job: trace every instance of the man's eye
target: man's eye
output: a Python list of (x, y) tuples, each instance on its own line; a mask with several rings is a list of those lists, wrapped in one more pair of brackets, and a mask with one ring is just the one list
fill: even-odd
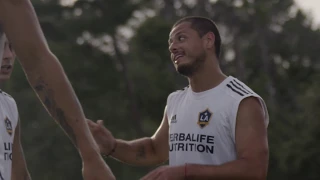
[(186, 38), (183, 36), (179, 36), (178, 39), (180, 41), (182, 41)]

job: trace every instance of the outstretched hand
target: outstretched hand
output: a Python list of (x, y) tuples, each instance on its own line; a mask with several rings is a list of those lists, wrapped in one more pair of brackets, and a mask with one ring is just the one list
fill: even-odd
[(95, 140), (99, 147), (100, 151), (100, 153), (107, 155), (109, 155), (113, 149), (114, 149), (116, 144), (116, 140), (113, 136), (111, 132), (105, 127), (104, 128), (103, 122), (102, 120), (98, 120), (97, 123), (94, 122), (90, 120), (87, 120), (90, 130)]

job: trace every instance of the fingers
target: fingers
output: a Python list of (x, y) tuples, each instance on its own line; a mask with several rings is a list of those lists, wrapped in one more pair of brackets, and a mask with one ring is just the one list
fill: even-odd
[(96, 123), (90, 120), (87, 120), (87, 123), (91, 132), (93, 133), (99, 131), (100, 127), (101, 126)]
[(104, 129), (106, 129), (103, 124), (103, 120), (98, 120), (97, 123), (96, 123), (92, 121), (87, 119), (87, 123), (89, 127), (89, 128), (92, 132), (95, 131), (100, 131)]
[(99, 126), (105, 126), (103, 124), (103, 120), (98, 120), (97, 123)]
[(92, 128), (96, 126), (96, 125), (97, 124), (92, 121), (88, 119), (87, 118), (87, 123), (90, 128)]

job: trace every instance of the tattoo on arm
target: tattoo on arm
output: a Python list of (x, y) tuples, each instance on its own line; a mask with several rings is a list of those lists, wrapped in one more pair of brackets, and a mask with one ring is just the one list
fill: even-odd
[(63, 109), (59, 108), (55, 101), (55, 96), (54, 92), (42, 78), (40, 77), (35, 86), (34, 87), (34, 88), (40, 97), (42, 97), (42, 101), (53, 118), (55, 118), (58, 123), (68, 135), (71, 139), (74, 144), (76, 145), (76, 137), (74, 132), (72, 128), (68, 123), (65, 116)]
[(146, 151), (144, 145), (142, 145), (138, 148), (136, 156), (136, 160), (138, 160), (138, 161), (146, 158)]

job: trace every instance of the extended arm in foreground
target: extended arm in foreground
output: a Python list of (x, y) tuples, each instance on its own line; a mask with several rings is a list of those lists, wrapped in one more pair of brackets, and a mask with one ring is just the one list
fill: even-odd
[(96, 180), (115, 179), (109, 168), (104, 162), (100, 155), (99, 150), (88, 128), (82, 108), (74, 91), (64, 72), (63, 68), (57, 59), (50, 50), (40, 27), (34, 8), (29, 0), (0, 0), (0, 21), (9, 40), (12, 44), (19, 58), (29, 82), (50, 114), (69, 136), (78, 149), (83, 161), (83, 171), (84, 179), (89, 180)]

